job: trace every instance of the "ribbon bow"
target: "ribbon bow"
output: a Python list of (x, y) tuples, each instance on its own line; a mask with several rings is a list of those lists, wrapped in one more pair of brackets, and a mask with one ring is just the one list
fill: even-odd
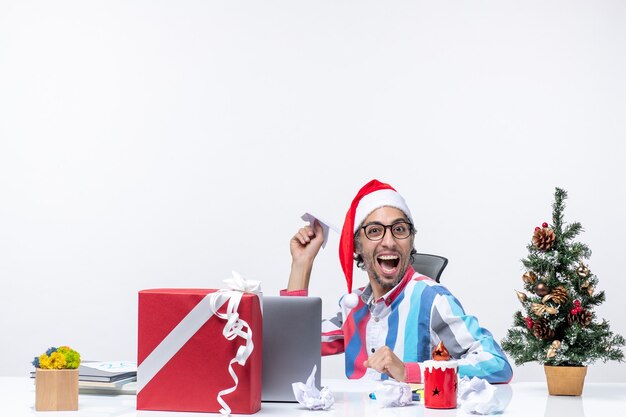
[[(229, 362), (228, 369), (234, 383), (232, 387), (220, 391), (217, 396), (217, 400), (223, 408), (219, 411), (224, 415), (230, 415), (231, 409), (222, 397), (235, 391), (238, 385), (238, 378), (232, 366), (235, 362), (243, 367), (254, 348), (254, 344), (252, 340), (252, 331), (247, 322), (239, 317), (238, 310), (239, 304), (244, 293), (253, 293), (259, 295), (259, 299), (262, 300), (261, 281), (247, 280), (233, 270), (233, 278), (223, 280), (232, 290), (220, 290), (212, 294), (210, 300), (211, 310), (215, 312), (215, 315), (226, 321), (222, 334), (228, 340), (233, 340), (240, 337), (246, 340), (245, 345), (240, 346), (232, 360)], [(228, 305), (225, 313), (218, 313), (219, 308), (225, 303), (226, 299), (228, 300)]]
[(223, 281), (233, 290), (242, 292), (253, 293), (260, 295), (262, 294), (261, 287), (261, 282), (256, 280), (247, 280), (235, 271), (232, 271), (233, 277)]

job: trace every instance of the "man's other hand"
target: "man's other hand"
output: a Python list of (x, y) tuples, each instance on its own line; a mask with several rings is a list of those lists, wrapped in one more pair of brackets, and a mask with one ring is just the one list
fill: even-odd
[(377, 350), (364, 362), (364, 366), (375, 370), (378, 372), (383, 373), (400, 382), (406, 382), (406, 371), (404, 363), (393, 352), (389, 347), (383, 346)]

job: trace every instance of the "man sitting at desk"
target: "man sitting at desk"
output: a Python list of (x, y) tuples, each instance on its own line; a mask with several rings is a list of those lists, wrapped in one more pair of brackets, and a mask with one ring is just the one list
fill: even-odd
[[(372, 179), (357, 193), (346, 216), (340, 240), (340, 261), (346, 278), (349, 293), (341, 298), (338, 315), (322, 323), (322, 355), (345, 353), (345, 369), (347, 377), (353, 379), (364, 378), (384, 379), (391, 377), (399, 381), (422, 383), (421, 362), (431, 359), (431, 351), (441, 340), (453, 358), (458, 361), (459, 376), (480, 377), (491, 383), (508, 383), (512, 376), (512, 369), (501, 349), (488, 330), (480, 327), (476, 318), (465, 313), (460, 303), (445, 287), (414, 270), (411, 265), (415, 230), (410, 212), (402, 196), (389, 185)], [(307, 295), (309, 281), (314, 260), (324, 240), (322, 226), (317, 221), (311, 225), (301, 228), (290, 241), (292, 265), (287, 289), (282, 291), (281, 295)], [(369, 284), (352, 292), (352, 274), (354, 261), (368, 273)]]

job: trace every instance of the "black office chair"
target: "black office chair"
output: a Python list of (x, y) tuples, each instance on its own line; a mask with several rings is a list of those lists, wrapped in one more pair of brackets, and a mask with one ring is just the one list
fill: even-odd
[(414, 270), (433, 279), (437, 282), (439, 282), (442, 273), (448, 263), (448, 259), (444, 257), (430, 254), (418, 253), (413, 256), (413, 261), (412, 266)]

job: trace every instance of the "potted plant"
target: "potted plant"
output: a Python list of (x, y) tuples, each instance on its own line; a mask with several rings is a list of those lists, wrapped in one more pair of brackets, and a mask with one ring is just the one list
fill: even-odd
[(535, 228), (531, 242), (527, 245), (528, 255), (522, 262), (525, 271), (522, 277), (524, 291), (515, 291), (523, 309), (514, 314), (513, 324), (502, 341), (502, 347), (514, 360), (517, 366), (534, 361), (544, 365), (550, 395), (582, 395), (586, 366), (597, 360), (624, 360), (622, 348), (625, 342), (623, 336), (612, 333), (606, 320), (598, 320), (593, 309), (605, 301), (604, 291), (597, 291), (598, 280), (585, 262), (592, 254), (587, 245), (573, 240), (583, 230), (580, 223), (565, 224), (563, 220), (564, 201), (568, 193), (556, 187), (553, 206), (552, 224), (545, 223)]
[(57, 348), (53, 347), (49, 348), (46, 352), (35, 358), (32, 363), (36, 369), (35, 379), (36, 389), (36, 396), (35, 407), (36, 411), (72, 411), (78, 409), (78, 368), (80, 364), (80, 354), (66, 345)]

